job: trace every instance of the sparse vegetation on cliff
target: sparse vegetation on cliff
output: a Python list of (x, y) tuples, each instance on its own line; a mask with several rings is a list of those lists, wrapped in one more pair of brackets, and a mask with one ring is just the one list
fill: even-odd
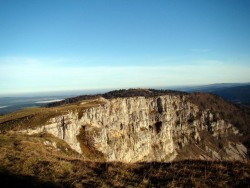
[(46, 123), (49, 119), (57, 116), (66, 114), (70, 111), (76, 111), (79, 113), (79, 117), (83, 112), (83, 111), (89, 108), (97, 106), (103, 103), (101, 101), (91, 100), (85, 100), (83, 105), (80, 101), (76, 103), (67, 105), (65, 106), (60, 106), (52, 108), (30, 108), (2, 116), (0, 116), (0, 130), (1, 132), (5, 132), (11, 130), (19, 130), (25, 128), (33, 128), (46, 124)]
[(84, 95), (70, 98), (64, 99), (66, 100), (51, 103), (47, 104), (47, 107), (53, 107), (60, 106), (68, 104), (75, 103), (79, 101), (93, 99), (97, 99), (95, 98), (102, 97), (107, 99), (118, 98), (135, 97), (142, 96), (147, 98), (149, 97), (153, 97), (165, 95), (185, 95), (188, 93), (179, 91), (171, 90), (166, 90), (146, 89), (119, 89), (121, 90), (116, 90), (108, 92), (103, 94), (89, 95)]
[[(223, 119), (237, 127), (242, 134), (241, 140), (245, 146), (247, 146), (248, 150), (249, 153), (250, 150), (250, 110), (249, 108), (244, 106), (231, 103), (226, 101), (220, 97), (216, 95), (208, 93), (195, 93), (188, 95), (188, 96), (186, 100), (198, 106), (200, 110), (208, 110), (212, 113), (214, 114), (214, 118), (221, 119)], [(250, 153), (247, 154), (250, 158)]]

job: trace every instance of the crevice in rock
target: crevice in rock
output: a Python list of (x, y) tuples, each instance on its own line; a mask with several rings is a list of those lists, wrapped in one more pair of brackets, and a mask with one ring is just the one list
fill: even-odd
[(156, 122), (155, 125), (155, 129), (157, 134), (159, 134), (162, 128), (162, 122), (160, 121), (158, 122)]
[(105, 160), (104, 155), (101, 151), (97, 150), (94, 146), (93, 140), (91, 136), (87, 130), (86, 131), (86, 126), (82, 126), (80, 130), (80, 133), (76, 136), (79, 143), (80, 143), (80, 147), (82, 151), (83, 156), (87, 158), (89, 158), (93, 160)]
[(157, 108), (159, 113), (162, 114), (163, 111), (162, 100), (161, 98), (157, 98)]
[(63, 117), (61, 121), (61, 125), (63, 133), (63, 141), (65, 138), (65, 134), (67, 133), (65, 133), (67, 128), (67, 124), (65, 123), (64, 116)]

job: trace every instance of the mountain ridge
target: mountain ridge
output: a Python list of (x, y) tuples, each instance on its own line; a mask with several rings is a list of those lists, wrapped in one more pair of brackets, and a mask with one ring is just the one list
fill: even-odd
[[(38, 133), (46, 130), (58, 137), (66, 141), (79, 152), (88, 148), (88, 152), (100, 151), (93, 146), (93, 142), (91, 146), (81, 145), (82, 141), (76, 136), (80, 133), (83, 126), (85, 130), (90, 129), (88, 133), (84, 131), (83, 135), (88, 139), (93, 139), (91, 135), (96, 133), (90, 131), (111, 131), (110, 129), (105, 130), (104, 127), (116, 123), (113, 128), (116, 132), (109, 135), (109, 139), (117, 139), (113, 134), (121, 134), (118, 138), (127, 140), (129, 143), (130, 137), (122, 138), (124, 134), (132, 134), (137, 138), (142, 133), (133, 132), (134, 128), (146, 131), (150, 139), (150, 128), (154, 131), (156, 142), (159, 134), (163, 126), (164, 134), (178, 134), (176, 133), (167, 133), (169, 128), (164, 128), (170, 126), (174, 130), (179, 130), (179, 134), (188, 134), (181, 140), (178, 135), (175, 139), (179, 140), (172, 147), (183, 147), (182, 143), (189, 142), (191, 143), (193, 138), (190, 140), (192, 134), (196, 135), (196, 142), (200, 142), (202, 135), (213, 143), (215, 148), (219, 146), (218, 135), (221, 128), (231, 130), (230, 127), (234, 127), (232, 133), (237, 134), (235, 143), (242, 142), (249, 148), (249, 130), (248, 126), (249, 120), (249, 112), (245, 108), (241, 108), (227, 102), (215, 95), (202, 93), (196, 93), (190, 94), (183, 92), (164, 90), (140, 89), (131, 89), (127, 90), (119, 90), (113, 91), (100, 95), (82, 96), (67, 100), (63, 103), (59, 102), (52, 103), (55, 107), (38, 108), (36, 114), (34, 109), (30, 109), (25, 115), (21, 115), (16, 120), (14, 115), (5, 116), (0, 119), (0, 129), (6, 128), (15, 129), (19, 127), (27, 128), (24, 132), (34, 133), (33, 129)], [(65, 123), (68, 128), (62, 128)], [(97, 129), (91, 126), (103, 127)], [(216, 135), (213, 130), (219, 131)], [(235, 131), (239, 129), (239, 133), (234, 133)], [(207, 133), (202, 133), (203, 128)], [(105, 118), (100, 120), (96, 117)], [(223, 140), (226, 142), (227, 135)], [(110, 141), (104, 141), (104, 137), (103, 144)], [(133, 113), (134, 117), (128, 114)], [(118, 108), (114, 112), (113, 108)], [(109, 124), (105, 125), (106, 120)], [(234, 117), (232, 114), (238, 114)], [(175, 118), (172, 121), (170, 117)], [(146, 124), (140, 121), (148, 122)], [(215, 134), (216, 136), (208, 136)], [(109, 147), (117, 147), (113, 146), (109, 145)]]
[[(190, 94), (181, 92), (162, 93), (162, 95), (151, 94), (153, 91), (141, 89), (132, 91), (128, 96), (126, 90), (112, 92), (106, 95), (111, 98), (109, 99), (98, 96), (53, 107), (46, 107), (27, 109), (5, 115), (0, 117), (0, 174), (3, 187), (16, 186), (15, 181), (19, 185), (29, 186), (31, 185), (55, 187), (84, 187), (88, 186), (113, 187), (144, 187), (175, 186), (179, 187), (186, 186), (198, 187), (215, 186), (249, 186), (250, 175), (249, 158), (249, 129), (250, 113), (248, 108), (228, 102), (216, 95), (207, 93), (194, 93)], [(137, 93), (144, 93), (145, 96), (138, 96)]]

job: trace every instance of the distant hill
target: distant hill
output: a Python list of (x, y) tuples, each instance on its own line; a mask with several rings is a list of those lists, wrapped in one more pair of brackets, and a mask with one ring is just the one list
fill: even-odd
[(250, 83), (219, 83), (215, 84), (202, 85), (194, 86), (189, 86), (175, 87), (176, 91), (177, 90), (188, 92), (212, 92), (218, 89), (222, 89), (231, 88), (242, 86), (246, 86), (250, 85)]
[(228, 83), (222, 84), (224, 83), (220, 84), (215, 84), (199, 86), (187, 87), (178, 88), (179, 90), (191, 93), (197, 92), (201, 92), (212, 93), (217, 95), (229, 101), (237, 104), (241, 104), (245, 105), (249, 107), (250, 105), (250, 83), (241, 83), (243, 84), (237, 83)]
[(236, 103), (244, 104), (250, 106), (250, 85), (246, 85), (248, 86), (241, 86), (226, 88), (220, 88), (216, 89), (213, 91), (211, 92), (222, 97), (225, 99), (233, 102)]

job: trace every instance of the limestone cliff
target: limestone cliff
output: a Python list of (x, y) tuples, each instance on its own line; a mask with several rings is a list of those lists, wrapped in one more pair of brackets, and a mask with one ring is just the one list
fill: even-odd
[(69, 110), (67, 114), (57, 116), (52, 118), (41, 127), (34, 129), (27, 129), (22, 131), (31, 134), (45, 131), (51, 134), (66, 141), (73, 149), (82, 154), (85, 158), (89, 158), (99, 160), (128, 162), (147, 161), (168, 161), (191, 158), (192, 159), (245, 160), (247, 151), (246, 147), (239, 142), (240, 131), (229, 122), (217, 117), (214, 113), (206, 109), (202, 111), (199, 107), (187, 100), (187, 96), (183, 95), (165, 95), (156, 97), (134, 97), (107, 99), (101, 98), (95, 99), (99, 106), (90, 108), (83, 111)]

